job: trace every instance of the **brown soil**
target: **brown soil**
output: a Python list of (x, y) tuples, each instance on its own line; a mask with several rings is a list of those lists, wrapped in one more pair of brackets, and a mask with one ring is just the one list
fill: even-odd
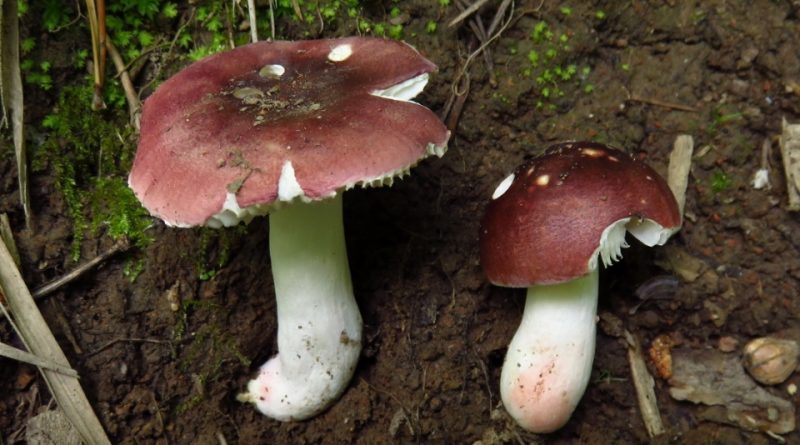
[[(496, 85), (491, 85), (483, 56), (474, 57), (469, 68), (470, 89), (446, 156), (421, 163), (410, 177), (389, 188), (348, 191), (344, 199), (347, 241), (355, 291), (365, 323), (365, 345), (355, 376), (342, 398), (321, 416), (305, 422), (278, 423), (235, 400), (259, 365), (275, 353), (276, 322), (267, 243), (268, 222), (262, 217), (245, 228), (214, 232), (154, 226), (155, 242), (144, 250), (119, 255), (39, 304), (114, 443), (175, 444), (260, 443), (293, 444), (473, 443), (622, 444), (649, 443), (765, 444), (773, 440), (764, 434), (704, 420), (699, 406), (670, 399), (668, 382), (657, 378), (655, 387), (667, 434), (651, 440), (644, 429), (630, 376), (626, 344), (614, 322), (631, 331), (647, 348), (662, 333), (688, 348), (717, 348), (722, 337), (744, 343), (754, 337), (800, 326), (800, 220), (785, 209), (787, 199), (777, 143), (770, 154), (772, 189), (754, 190), (749, 181), (760, 165), (762, 141), (781, 133), (781, 119), (800, 121), (800, 3), (787, 1), (677, 2), (672, 1), (576, 2), (567, 15), (551, 2), (517, 1), (515, 19), (490, 46)], [(524, 292), (488, 285), (478, 260), (478, 221), (496, 183), (524, 159), (539, 153), (550, 143), (568, 139), (590, 139), (609, 143), (638, 155), (663, 174), (676, 135), (692, 134), (697, 148), (687, 196), (687, 223), (666, 247), (649, 250), (634, 242), (620, 263), (601, 273), (600, 324), (594, 370), (589, 388), (569, 424), (554, 434), (535, 436), (516, 427), (499, 404), (498, 383), (505, 350), (520, 319)], [(24, 231), (9, 140), (0, 149), (0, 212), (9, 213), (23, 259), (23, 273), (31, 289), (76, 267), (69, 257), (72, 229), (53, 179), (44, 173), (31, 178), (35, 226)], [(442, 113), (475, 37), (468, 27), (446, 28), (457, 9), (422, 0), (399, 3), (410, 15), (405, 38), (441, 68), (419, 101)], [(564, 96), (544, 100), (534, 77), (525, 77), (532, 30), (540, 20), (569, 33), (571, 47), (564, 62), (592, 68), (584, 80), (563, 83)], [(46, 386), (32, 368), (0, 358), (0, 432), (11, 444), (29, 417), (50, 401)], [(637, 287), (654, 276), (676, 274), (668, 265), (670, 249), (694, 257), (711, 273), (690, 282), (683, 277), (673, 298), (647, 302), (631, 316)], [(198, 279), (198, 260), (212, 265), (227, 249), (231, 257), (212, 279)], [(46, 114), (54, 97), (28, 91), (32, 116)], [(132, 283), (121, 272), (134, 254), (145, 258), (145, 271)], [(83, 241), (83, 257), (89, 259), (113, 244), (105, 237)], [(19, 345), (4, 320), (0, 330), (2, 341)], [(484, 23), (492, 20), (495, 1), (480, 11)], [(428, 19), (440, 22), (436, 34), (423, 31)], [(183, 303), (178, 311), (170, 309), (169, 290)], [(800, 432), (784, 435), (787, 443), (800, 443)], [(730, 182), (722, 188), (715, 182), (723, 172)], [(770, 390), (788, 399), (784, 384)], [(88, 33), (75, 42), (88, 47)], [(787, 383), (800, 383), (797, 373)]]

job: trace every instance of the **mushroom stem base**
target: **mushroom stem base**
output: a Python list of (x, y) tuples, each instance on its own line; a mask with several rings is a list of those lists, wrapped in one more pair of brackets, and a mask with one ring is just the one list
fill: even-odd
[(242, 398), (253, 402), (262, 413), (275, 419), (285, 421), (307, 419), (320, 413), (342, 394), (354, 372), (361, 349), (362, 321), (353, 293), (346, 251), (342, 218), (342, 201), (340, 196), (314, 203), (294, 203), (270, 215), (270, 249), (277, 306), (278, 330), (278, 354), (262, 366), (259, 375), (248, 384), (248, 394)]
[(566, 424), (581, 398), (590, 378), (595, 347), (595, 334), (598, 285), (598, 273), (596, 269), (588, 275), (562, 284), (528, 287), (525, 309), (521, 323), (509, 347), (502, 370), (500, 386), (503, 403), (507, 411), (523, 428), (536, 433), (545, 433), (554, 431)]

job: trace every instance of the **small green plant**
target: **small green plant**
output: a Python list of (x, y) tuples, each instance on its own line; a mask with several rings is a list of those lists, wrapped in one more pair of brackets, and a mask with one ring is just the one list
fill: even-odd
[(540, 58), (539, 52), (537, 50), (533, 49), (529, 51), (528, 55), (528, 59), (530, 63), (534, 68), (538, 67)]
[(595, 13), (595, 18), (598, 20), (604, 20), (606, 17), (606, 13), (602, 10), (597, 10)]
[(390, 25), (388, 31), (388, 36), (393, 39), (400, 40), (403, 38), (404, 32), (404, 28), (402, 24), (397, 24), (393, 25)]
[(438, 23), (437, 22), (433, 20), (429, 20), (426, 24), (425, 29), (428, 34), (433, 34), (437, 31), (438, 27)]
[(27, 0), (18, 0), (17, 3), (17, 7), (18, 17), (22, 17), (23, 16), (28, 12), (29, 6), (29, 5)]
[(88, 49), (82, 48), (77, 51), (75, 55), (74, 62), (75, 68), (80, 69), (85, 68), (88, 60), (89, 53)]
[(711, 113), (711, 122), (708, 128), (708, 132), (712, 134), (716, 132), (722, 127), (729, 123), (738, 121), (743, 118), (743, 114), (738, 111), (727, 111), (721, 108), (714, 108)]
[(534, 43), (542, 43), (548, 41), (552, 39), (552, 34), (547, 23), (543, 21), (540, 21), (535, 24), (533, 29), (531, 33), (531, 37)]
[(134, 282), (139, 275), (143, 272), (145, 267), (145, 263), (144, 258), (140, 256), (135, 256), (137, 257), (127, 258), (123, 270), (123, 274), (130, 282)]
[(63, 1), (58, 0), (42, 0), (42, 24), (47, 32), (54, 32), (66, 25), (70, 22), (70, 18), (67, 14), (68, 9), (64, 7)]
[(32, 51), (36, 46), (36, 42), (34, 38), (30, 37), (23, 39), (20, 44), (20, 49), (23, 55), (26, 55)]
[(115, 45), (123, 55), (126, 60), (131, 61), (139, 57), (144, 51), (155, 43), (158, 31), (157, 24), (157, 18), (174, 19), (177, 15), (177, 5), (172, 2), (161, 0), (121, 0), (107, 3), (106, 26), (110, 37)]
[(20, 68), (24, 81), (28, 84), (36, 86), (48, 92), (52, 87), (52, 79), (49, 73), (51, 65), (50, 61), (44, 60), (36, 62), (33, 57), (33, 52), (37, 47), (36, 40), (31, 37), (23, 39), (20, 43), (20, 53), (24, 57), (20, 64)]
[(560, 11), (563, 15), (567, 17), (571, 16), (573, 11), (571, 7), (567, 6), (562, 6), (561, 8), (560, 6)]
[(713, 193), (718, 193), (723, 192), (729, 189), (732, 185), (732, 181), (728, 175), (721, 169), (717, 168), (712, 174), (710, 180), (710, 187)]
[(193, 41), (187, 29), (179, 37), (178, 44), (185, 47), (193, 46), (190, 50), (188, 56), (190, 60), (196, 61), (208, 56), (222, 51), (228, 48), (227, 38), (224, 32), (224, 25), (223, 18), (226, 14), (224, 5), (220, 2), (213, 2), (209, 5), (201, 5), (196, 9), (195, 18), (198, 25), (210, 35), (206, 42), (202, 43)]
[[(579, 68), (575, 63), (569, 63), (570, 53), (570, 48), (569, 44), (570, 36), (567, 32), (551, 27), (545, 20), (535, 23), (529, 36), (533, 46), (527, 53), (528, 65), (521, 71), (524, 76), (533, 78), (538, 88), (538, 99), (536, 103), (537, 107), (554, 106), (552, 100), (565, 96), (564, 88), (568, 85), (574, 83), (581, 84), (585, 82), (591, 70), (587, 67)], [(588, 93), (593, 91), (592, 85), (584, 85), (583, 92)], [(572, 14), (572, 9), (568, 9), (565, 15)]]
[(30, 59), (24, 59), (20, 64), (23, 80), (27, 83), (38, 87), (48, 92), (53, 86), (51, 75), (49, 73), (51, 65), (50, 61), (42, 61), (37, 63)]

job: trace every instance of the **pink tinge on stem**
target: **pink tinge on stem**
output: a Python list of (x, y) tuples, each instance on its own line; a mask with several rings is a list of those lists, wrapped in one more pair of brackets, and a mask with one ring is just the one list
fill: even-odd
[(510, 394), (506, 401), (506, 408), (513, 418), (526, 430), (539, 433), (546, 433), (554, 431), (566, 424), (578, 404), (582, 392), (576, 396), (574, 389), (570, 387), (572, 383), (559, 375), (557, 363), (554, 359), (541, 368), (532, 368), (525, 370), (513, 379)]

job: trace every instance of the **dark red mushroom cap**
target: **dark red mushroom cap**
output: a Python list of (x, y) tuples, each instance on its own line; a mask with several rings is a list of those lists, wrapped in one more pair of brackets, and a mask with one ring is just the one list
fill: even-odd
[[(384, 97), (374, 94), (435, 70), (435, 65), (403, 42), (373, 38), (347, 38), (290, 42), (258, 42), (209, 57), (191, 65), (163, 83), (145, 102), (141, 122), (141, 137), (128, 184), (149, 212), (173, 225), (189, 226), (203, 224), (223, 209), (232, 192), (239, 207), (268, 209), (277, 200), (320, 200), (334, 195), (338, 190), (400, 173), (431, 153), (442, 154), (450, 134), (434, 113), (417, 103)], [(278, 195), (281, 183), (289, 192)]]
[(482, 220), (480, 238), (481, 263), (488, 278), (494, 284), (510, 287), (527, 287), (538, 284), (553, 284), (571, 280), (590, 273), (590, 260), (595, 257), (604, 230), (619, 220), (630, 217), (652, 220), (666, 229), (676, 230), (682, 223), (675, 198), (664, 180), (653, 169), (624, 152), (593, 142), (568, 142), (552, 146), (541, 156), (526, 162), (517, 168), (508, 189), (490, 202)]

